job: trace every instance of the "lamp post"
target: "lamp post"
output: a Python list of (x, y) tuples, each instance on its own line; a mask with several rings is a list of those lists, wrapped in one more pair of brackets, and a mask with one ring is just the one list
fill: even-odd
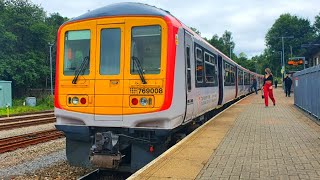
[[(280, 69), (282, 76), (281, 75), (282, 78), (282, 82), (284, 78), (284, 62), (283, 58), (282, 51), (278, 51), (280, 54), (280, 59), (281, 71)], [(283, 88), (284, 90), (284, 85), (282, 86)]]
[(283, 65), (282, 52), (283, 51), (278, 51), (280, 54), (280, 64), (282, 68)]
[(51, 85), (51, 94), (53, 97), (53, 81), (52, 66), (52, 46), (55, 44), (51, 43), (48, 43), (50, 51), (50, 73), (51, 83), (50, 81)]
[(231, 46), (232, 44), (230, 42), (230, 60), (232, 57), (232, 50)]
[(284, 78), (285, 69), (285, 65), (284, 50), (284, 38), (294, 38), (294, 36), (283, 36), (279, 37), (282, 39), (282, 52), (283, 66), (283, 72), (284, 70), (283, 76)]

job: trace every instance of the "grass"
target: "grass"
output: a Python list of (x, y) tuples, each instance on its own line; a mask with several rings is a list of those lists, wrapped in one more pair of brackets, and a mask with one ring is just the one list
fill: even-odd
[[(53, 97), (51, 96), (47, 96), (39, 99), (37, 99), (37, 105), (34, 107), (27, 106), (23, 106), (23, 101), (24, 103), (25, 99), (17, 99), (13, 100), (13, 107), (10, 107), (10, 115), (15, 114), (29, 113), (42, 111), (49, 110), (53, 110), (54, 105), (53, 104)], [(8, 115), (7, 114), (7, 109), (5, 108), (0, 108), (0, 116)]]

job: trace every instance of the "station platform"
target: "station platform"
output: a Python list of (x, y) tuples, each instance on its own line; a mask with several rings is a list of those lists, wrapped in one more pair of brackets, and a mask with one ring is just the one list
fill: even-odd
[(265, 109), (264, 101), (261, 97), (261, 93), (257, 95), (253, 94), (241, 100), (210, 120), (167, 151), (131, 176), (127, 179), (236, 179), (320, 179), (320, 127), (293, 104), (293, 97), (286, 97), (281, 88), (274, 90), (276, 101), (276, 106), (270, 106)]

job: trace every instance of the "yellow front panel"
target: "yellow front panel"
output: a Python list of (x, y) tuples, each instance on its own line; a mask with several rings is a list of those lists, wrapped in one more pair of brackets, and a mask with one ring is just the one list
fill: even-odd
[[(124, 115), (154, 112), (160, 109), (164, 103), (164, 99), (166, 79), (167, 47), (168, 32), (167, 25), (162, 18), (154, 17), (121, 17), (117, 18), (109, 18), (77, 22), (65, 25), (61, 31), (60, 51), (59, 58), (61, 63), (59, 65), (59, 101), (64, 109), (72, 111), (101, 115)], [(132, 28), (142, 26), (160, 26), (161, 30), (161, 54), (159, 74), (143, 74), (148, 84), (142, 84), (139, 74), (131, 74), (130, 70), (132, 53), (131, 55)], [(76, 85), (72, 83), (74, 76), (65, 76), (63, 73), (64, 65), (63, 60), (65, 56), (64, 39), (65, 33), (72, 30), (90, 30), (91, 39), (90, 44), (90, 73), (87, 75), (80, 75)], [(103, 54), (107, 50), (102, 48), (102, 43), (109, 44), (104, 40), (102, 40), (102, 35), (105, 30), (111, 30), (114, 29), (120, 29), (121, 39), (120, 37), (119, 64), (119, 72), (112, 74), (104, 74), (102, 66), (109, 67), (102, 64)], [(78, 95), (88, 95), (87, 107), (74, 106), (68, 105), (68, 99), (69, 95)], [(153, 104), (145, 107), (137, 106), (130, 106), (131, 101), (133, 96), (142, 97), (152, 97)]]
[[(95, 43), (96, 35), (96, 20), (90, 20), (92, 21), (80, 22), (66, 25), (62, 27), (60, 35), (60, 41), (59, 48), (60, 46), (59, 59), (59, 90), (59, 101), (63, 109), (76, 112), (80, 112), (94, 114), (94, 106), (93, 102), (95, 78), (95, 60), (94, 62), (96, 49)], [(64, 68), (65, 64), (64, 61), (66, 56), (65, 47), (65, 36), (67, 32), (72, 31), (76, 31), (79, 30), (90, 30), (90, 58), (89, 70), (90, 70), (88, 75), (80, 75), (75, 85), (72, 82), (75, 75), (64, 75)], [(87, 107), (68, 106), (67, 102), (69, 94), (77, 95), (81, 95), (85, 94), (89, 97)]]
[(121, 108), (122, 110), (123, 103), (122, 98), (117, 97), (119, 96), (109, 95), (99, 95), (99, 98), (96, 98), (95, 103), (97, 108), (98, 107), (114, 107)]
[(79, 77), (77, 84), (72, 84), (71, 81), (73, 80), (62, 80), (59, 82), (60, 90), (59, 88), (59, 93), (65, 95), (74, 93), (89, 94), (94, 94), (94, 88), (91, 87), (94, 87), (95, 81), (94, 79), (90, 80), (83, 80), (83, 77)]
[[(117, 79), (110, 79), (104, 80), (98, 79), (100, 80), (96, 80), (96, 84), (95, 93), (97, 95), (97, 99), (99, 95), (107, 95), (105, 94), (118, 96), (120, 97), (118, 98), (122, 98), (123, 92), (122, 94), (123, 84), (123, 80)], [(122, 96), (119, 96), (120, 94)]]

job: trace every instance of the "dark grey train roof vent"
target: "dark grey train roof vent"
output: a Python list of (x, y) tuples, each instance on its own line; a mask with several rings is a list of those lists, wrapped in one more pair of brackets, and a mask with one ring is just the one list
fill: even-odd
[(105, 6), (88, 12), (84, 14), (70, 20), (69, 22), (81, 20), (85, 19), (102, 17), (113, 16), (137, 15), (143, 15), (164, 16), (171, 15), (170, 12), (156, 7), (141, 3), (127, 2), (125, 3), (118, 3)]

